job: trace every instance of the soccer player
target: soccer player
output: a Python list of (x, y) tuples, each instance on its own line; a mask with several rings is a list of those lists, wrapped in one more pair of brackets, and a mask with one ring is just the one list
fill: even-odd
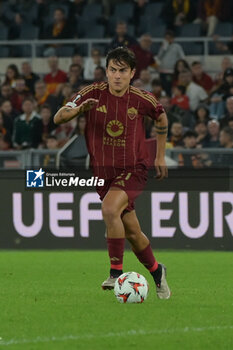
[(87, 122), (85, 134), (92, 168), (95, 176), (105, 179), (105, 185), (96, 189), (102, 201), (102, 212), (106, 227), (108, 249), (110, 260), (110, 275), (102, 285), (102, 289), (113, 289), (116, 279), (122, 274), (125, 237), (130, 243), (133, 251), (137, 258), (150, 272), (155, 282), (157, 295), (161, 299), (169, 299), (171, 294), (166, 279), (166, 269), (164, 265), (158, 263), (154, 257), (150, 243), (148, 239), (141, 230), (134, 208), (134, 201), (143, 190), (147, 179), (147, 153), (144, 143), (145, 136), (143, 120), (143, 116), (149, 116), (154, 119), (157, 132), (157, 153), (155, 163), (158, 180), (167, 177), (167, 169), (165, 159), (165, 147), (167, 132), (167, 118), (162, 106), (152, 94), (131, 86), (130, 82), (135, 73), (136, 60), (133, 52), (126, 48), (119, 47), (109, 52), (106, 58), (106, 74), (108, 82), (95, 83), (84, 88), (73, 97), (71, 101), (58, 110), (54, 118), (56, 124), (66, 123), (84, 112)]

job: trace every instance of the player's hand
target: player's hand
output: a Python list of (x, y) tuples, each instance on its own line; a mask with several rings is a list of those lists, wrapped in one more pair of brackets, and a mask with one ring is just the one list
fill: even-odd
[(90, 98), (86, 100), (80, 104), (77, 108), (78, 108), (78, 112), (81, 113), (82, 113), (86, 112), (90, 110), (98, 104), (99, 100), (91, 98)]
[(167, 177), (168, 177), (168, 171), (166, 163), (164, 156), (163, 158), (156, 159), (154, 165), (155, 165), (156, 175), (156, 179), (161, 180)]

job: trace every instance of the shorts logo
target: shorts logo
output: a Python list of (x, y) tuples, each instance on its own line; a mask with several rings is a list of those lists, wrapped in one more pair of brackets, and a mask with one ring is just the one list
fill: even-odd
[(44, 170), (43, 172), (41, 167), (40, 170), (36, 171), (32, 170), (27, 170), (26, 175), (26, 187), (33, 187), (35, 188), (44, 187)]
[(136, 109), (133, 107), (132, 107), (128, 109), (127, 113), (128, 117), (132, 120), (136, 117), (138, 113), (137, 109)]
[(123, 131), (124, 131), (124, 127), (122, 123), (120, 121), (116, 120), (111, 120), (107, 125), (106, 130), (109, 135), (113, 137), (117, 137), (121, 135), (122, 135)]

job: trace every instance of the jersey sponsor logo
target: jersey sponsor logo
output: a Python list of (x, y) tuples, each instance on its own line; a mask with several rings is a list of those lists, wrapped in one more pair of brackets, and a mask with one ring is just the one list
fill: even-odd
[(103, 113), (107, 113), (107, 110), (105, 105), (101, 106), (97, 108), (96, 107), (96, 111), (103, 112)]
[(120, 121), (116, 120), (111, 120), (107, 125), (106, 130), (109, 135), (113, 137), (117, 137), (121, 135), (122, 135), (123, 131), (124, 131), (124, 127), (122, 123)]
[(107, 137), (104, 136), (103, 139), (103, 144), (108, 146), (121, 147), (125, 147), (126, 144), (126, 140), (124, 139), (119, 138)]
[(136, 109), (133, 107), (132, 107), (128, 109), (127, 113), (128, 117), (132, 120), (136, 117), (138, 113), (137, 109)]

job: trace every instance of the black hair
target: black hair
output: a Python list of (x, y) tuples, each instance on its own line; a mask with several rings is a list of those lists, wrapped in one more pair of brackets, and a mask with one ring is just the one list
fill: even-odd
[(182, 85), (179, 85), (175, 86), (182, 94), (183, 95), (184, 95), (186, 91), (186, 87)]
[(11, 64), (7, 66), (7, 69), (5, 75), (5, 79), (4, 83), (6, 83), (10, 84), (10, 81), (7, 75), (7, 70), (10, 69), (14, 71), (14, 79), (17, 79), (19, 75), (19, 71), (17, 66), (15, 64)]
[(227, 123), (230, 123), (228, 122), (233, 121), (233, 117), (231, 117), (227, 119)]
[(105, 69), (101, 66), (96, 66), (95, 70), (101, 70), (101, 71), (105, 76)]
[(231, 139), (233, 142), (233, 129), (231, 127), (227, 126), (225, 127), (220, 131), (222, 131), (228, 135)]
[(199, 61), (193, 61), (191, 65), (192, 67), (196, 65), (201, 65), (201, 62)]
[(127, 25), (126, 21), (120, 20), (118, 21), (117, 21), (116, 25), (123, 25), (121, 24)]
[(40, 111), (43, 109), (49, 109), (51, 112), (51, 106), (47, 103), (45, 103), (41, 106)]
[(54, 14), (55, 12), (55, 11), (59, 11), (63, 13), (65, 16), (65, 12), (64, 8), (60, 7), (58, 7), (54, 9)]
[(189, 65), (187, 61), (183, 59), (180, 59), (176, 61), (174, 68), (174, 80), (177, 80), (178, 78), (179, 71), (178, 70), (178, 66), (180, 62), (182, 62), (185, 68), (190, 69)]
[(179, 72), (179, 74), (182, 73), (192, 73), (190, 68), (185, 68)]
[(197, 137), (197, 133), (191, 130), (188, 130), (188, 132), (187, 130), (183, 136), (183, 140), (184, 139), (187, 137), (195, 137), (196, 138)]
[(30, 101), (33, 105), (35, 103), (35, 99), (34, 98), (30, 96), (26, 96), (22, 102), (22, 106), (26, 101)]
[(153, 79), (151, 83), (152, 87), (157, 86), (162, 86), (161, 80), (156, 78), (154, 79)]
[(108, 52), (106, 59), (106, 66), (107, 68), (111, 59), (112, 61), (113, 59), (114, 63), (119, 64), (126, 63), (131, 69), (132, 71), (136, 66), (136, 59), (134, 54), (132, 51), (125, 47), (118, 47)]
[(169, 36), (174, 38), (175, 36), (174, 31), (170, 30), (166, 30), (165, 35), (165, 36)]
[(194, 114), (195, 118), (198, 122), (199, 118), (199, 117), (198, 113), (200, 109), (204, 109), (206, 113), (204, 119), (205, 117), (205, 121), (208, 122), (210, 119), (210, 113), (207, 105), (203, 104), (200, 104), (196, 109)]
[(9, 64), (7, 67), (7, 69), (10, 69), (14, 71), (15, 75), (16, 78), (19, 74), (19, 71), (17, 65), (13, 64)]
[(207, 121), (202, 121), (198, 120), (195, 125), (196, 126), (201, 124), (205, 124), (203, 125), (207, 126)]

